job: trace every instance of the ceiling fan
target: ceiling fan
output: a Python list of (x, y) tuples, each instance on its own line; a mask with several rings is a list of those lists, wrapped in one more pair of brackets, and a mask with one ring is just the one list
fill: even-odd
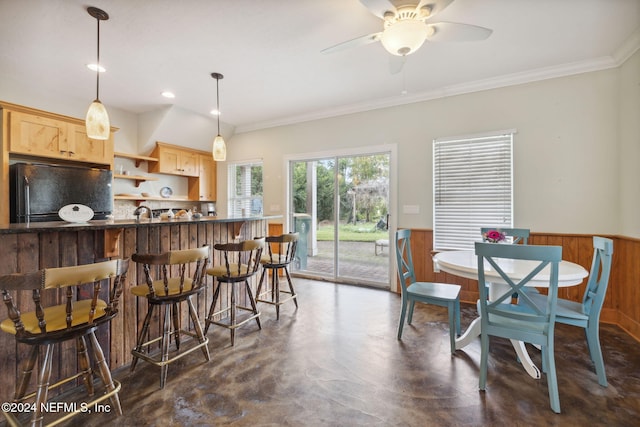
[(321, 53), (331, 53), (345, 49), (380, 41), (386, 50), (393, 55), (404, 57), (413, 53), (419, 49), (426, 40), (435, 42), (444, 41), (466, 41), (483, 40), (491, 36), (492, 30), (483, 27), (467, 24), (448, 22), (432, 22), (431, 19), (437, 14), (451, 4), (455, 0), (420, 0), (416, 5), (416, 0), (360, 0), (363, 5), (372, 13), (383, 20), (384, 27), (382, 31), (353, 39), (322, 50)]

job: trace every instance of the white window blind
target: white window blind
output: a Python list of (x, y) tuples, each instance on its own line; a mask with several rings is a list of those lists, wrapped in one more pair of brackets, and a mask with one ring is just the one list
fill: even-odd
[(513, 131), (465, 138), (435, 139), (433, 146), (434, 218), (434, 250), (461, 249), (472, 249), (474, 242), (481, 239), (480, 227), (512, 227), (513, 219), (513, 198), (512, 159)]
[(262, 161), (249, 161), (251, 162), (233, 163), (228, 164), (228, 212), (230, 216), (237, 216), (260, 215), (263, 213), (263, 204), (262, 197), (263, 193), (262, 172)]

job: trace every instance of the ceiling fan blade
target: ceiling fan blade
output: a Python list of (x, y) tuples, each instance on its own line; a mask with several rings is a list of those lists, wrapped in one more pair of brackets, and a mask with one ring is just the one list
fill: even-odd
[(361, 4), (366, 7), (369, 11), (379, 18), (384, 19), (384, 15), (386, 11), (396, 12), (396, 8), (390, 0), (360, 0)]
[(402, 56), (390, 55), (389, 58), (389, 70), (391, 75), (393, 75), (397, 74), (401, 72), (404, 66), (407, 59), (407, 56)]
[(474, 41), (485, 40), (491, 35), (493, 30), (475, 25), (447, 22), (438, 22), (436, 23), (428, 23), (429, 33), (426, 40), (433, 42), (446, 42), (469, 41)]
[(430, 13), (428, 17), (432, 17), (439, 13), (451, 4), (455, 0), (421, 0), (416, 8), (416, 12), (420, 10), (423, 7), (428, 6), (430, 9)]
[(363, 36), (343, 42), (338, 44), (322, 50), (321, 53), (328, 54), (343, 50), (368, 44), (378, 41), (379, 37), (382, 33), (375, 33)]

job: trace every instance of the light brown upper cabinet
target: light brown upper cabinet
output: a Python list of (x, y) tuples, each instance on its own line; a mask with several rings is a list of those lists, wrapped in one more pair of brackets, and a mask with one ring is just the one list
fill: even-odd
[(148, 171), (151, 173), (160, 173), (183, 176), (192, 176), (194, 177), (199, 175), (199, 161), (197, 152), (169, 144), (157, 142), (156, 147), (150, 155), (159, 159), (157, 162), (149, 162)]
[(8, 135), (9, 149), (10, 154), (21, 154), (35, 157), (59, 159), (90, 163), (110, 165), (113, 157), (113, 137), (105, 141), (91, 139), (87, 137), (84, 125), (74, 123), (61, 119), (54, 118), (43, 115), (8, 110), (9, 131)]
[(199, 200), (204, 201), (216, 201), (216, 163), (209, 152), (208, 154), (199, 154)]
[(111, 169), (113, 162), (113, 134), (119, 129), (111, 125), (111, 137), (107, 140), (96, 140), (88, 138), (86, 134), (84, 120), (3, 101), (0, 101), (0, 160), (0, 222), (9, 223), (9, 167), (10, 161), (15, 160), (23, 161), (32, 159), (46, 163), (84, 164), (103, 169)]
[(85, 162), (110, 164), (113, 158), (114, 146), (112, 140), (112, 136), (106, 141), (89, 138), (86, 133), (86, 127), (78, 125), (69, 125), (70, 130), (68, 139), (70, 148), (69, 154), (69, 158), (73, 160)]

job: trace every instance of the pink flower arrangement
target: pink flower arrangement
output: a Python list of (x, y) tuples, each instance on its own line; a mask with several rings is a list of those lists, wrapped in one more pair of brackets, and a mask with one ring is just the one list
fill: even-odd
[(485, 233), (483, 233), (483, 240), (487, 242), (496, 243), (498, 243), (505, 240), (505, 234), (502, 232), (498, 230), (490, 230)]

